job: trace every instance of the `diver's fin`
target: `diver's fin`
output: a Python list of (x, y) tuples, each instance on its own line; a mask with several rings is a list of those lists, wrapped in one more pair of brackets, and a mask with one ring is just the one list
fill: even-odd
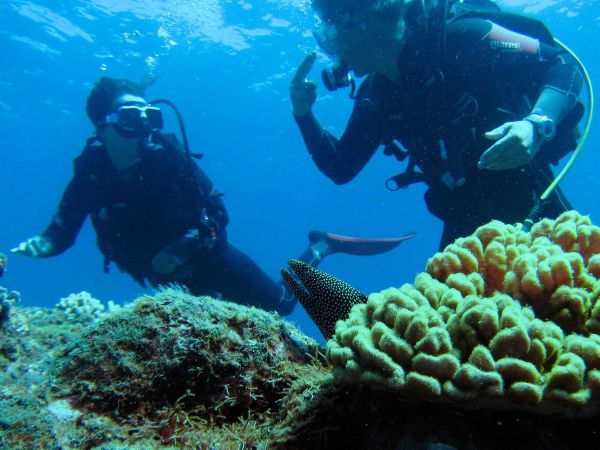
[(414, 237), (417, 233), (411, 232), (401, 237), (385, 238), (362, 238), (340, 235), (314, 230), (309, 232), (309, 243), (312, 245), (320, 241), (324, 242), (327, 246), (329, 250), (328, 254), (335, 253), (342, 253), (356, 255), (373, 255), (387, 252), (395, 248), (403, 242)]

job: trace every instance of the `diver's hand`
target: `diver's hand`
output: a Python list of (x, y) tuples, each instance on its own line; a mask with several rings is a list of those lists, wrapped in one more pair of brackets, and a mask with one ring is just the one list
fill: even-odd
[(317, 97), (317, 86), (315, 82), (306, 80), (306, 77), (312, 68), (316, 57), (316, 52), (312, 52), (306, 56), (304, 60), (298, 68), (290, 84), (290, 95), (294, 116), (298, 117), (302, 117), (311, 112), (312, 106), (315, 102)]
[(180, 264), (180, 262), (176, 256), (172, 254), (167, 250), (162, 249), (152, 260), (152, 267), (155, 272), (160, 274), (167, 275), (173, 272)]
[(22, 242), (16, 247), (10, 250), (12, 253), (21, 254), (27, 256), (36, 258), (40, 258), (50, 256), (54, 249), (54, 245), (52, 241), (48, 238), (40, 235), (27, 239), (26, 241)]
[(497, 141), (482, 154), (478, 163), (478, 169), (497, 170), (505, 170), (518, 168), (530, 162), (538, 151), (541, 144), (541, 140), (536, 131), (533, 124), (528, 121), (518, 121), (514, 122), (508, 122), (495, 129), (485, 133), (485, 138)]

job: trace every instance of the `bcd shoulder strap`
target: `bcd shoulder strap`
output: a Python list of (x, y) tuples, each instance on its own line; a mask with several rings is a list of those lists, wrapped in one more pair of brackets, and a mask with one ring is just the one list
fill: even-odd
[(490, 20), (499, 25), (503, 26), (512, 30), (538, 39), (542, 42), (550, 45), (554, 45), (554, 39), (552, 34), (543, 22), (529, 16), (502, 10), (496, 3), (491, 0), (449, 0), (447, 8), (447, 17), (445, 25), (458, 20), (466, 18), (480, 18)]
[[(446, 53), (446, 31), (449, 24), (467, 18), (475, 18), (486, 19), (517, 32), (536, 38), (548, 45), (554, 45), (554, 38), (552, 34), (543, 22), (525, 15), (504, 11), (493, 0), (413, 0), (407, 10), (407, 21), (418, 33), (426, 33), (428, 37), (429, 54), (429, 60), (444, 60)], [(420, 172), (415, 171), (415, 164), (411, 155), (397, 152), (391, 136), (384, 142), (386, 155), (393, 155), (401, 161), (408, 157), (409, 163), (406, 171), (389, 178), (386, 182), (386, 187), (390, 190), (394, 191), (405, 188), (412, 184), (424, 181), (426, 177)]]

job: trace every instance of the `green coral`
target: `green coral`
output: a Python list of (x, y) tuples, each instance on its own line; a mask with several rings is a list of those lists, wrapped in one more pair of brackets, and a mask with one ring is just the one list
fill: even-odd
[(414, 283), (372, 294), (365, 305), (355, 305), (346, 321), (338, 322), (334, 338), (327, 343), (327, 357), (333, 366), (336, 381), (346, 383), (361, 383), (409, 396), (459, 402), (480, 400), (539, 412), (592, 413), (600, 407), (600, 337), (597, 333), (600, 308), (600, 285), (593, 264), (600, 252), (600, 229), (591, 225), (588, 218), (569, 211), (554, 221), (545, 220), (535, 225), (529, 235), (519, 227), (493, 222), (478, 229), (473, 236), (458, 240), (430, 259), (426, 272), (419, 274)]

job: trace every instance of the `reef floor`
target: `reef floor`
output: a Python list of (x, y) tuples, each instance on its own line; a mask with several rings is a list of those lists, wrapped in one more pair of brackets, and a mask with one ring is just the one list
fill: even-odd
[(600, 422), (599, 418), (565, 419), (499, 410), (473, 410), (432, 403), (410, 401), (361, 386), (335, 385), (319, 344), (275, 314), (206, 297), (194, 297), (179, 288), (164, 289), (151, 296), (143, 296), (126, 305), (107, 307), (84, 292), (62, 299), (55, 308), (19, 307), (17, 293), (0, 288), (0, 448), (15, 449), (247, 449), (327, 449), (331, 448), (378, 449), (503, 449), (509, 446), (532, 449), (598, 449)]

